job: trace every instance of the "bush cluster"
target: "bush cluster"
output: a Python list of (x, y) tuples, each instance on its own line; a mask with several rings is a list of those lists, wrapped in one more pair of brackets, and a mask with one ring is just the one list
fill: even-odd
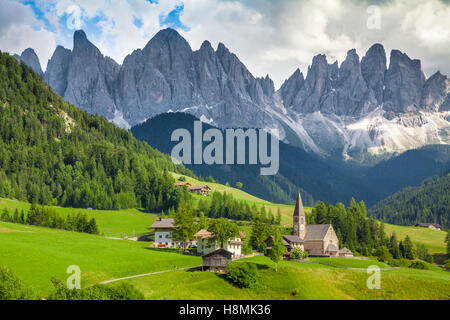
[(226, 274), (226, 279), (235, 285), (241, 288), (255, 288), (258, 284), (258, 280), (257, 269), (256, 265), (252, 264), (244, 263), (232, 263), (227, 267)]

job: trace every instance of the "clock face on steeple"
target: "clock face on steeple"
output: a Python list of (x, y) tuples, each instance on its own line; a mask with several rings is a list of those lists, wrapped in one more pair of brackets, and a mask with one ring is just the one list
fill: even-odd
[(296, 230), (297, 231), (299, 227), (297, 226), (299, 225), (294, 225), (294, 230)]
[(302, 232), (305, 228), (305, 227), (302, 223), (300, 226), (300, 230), (302, 230)]

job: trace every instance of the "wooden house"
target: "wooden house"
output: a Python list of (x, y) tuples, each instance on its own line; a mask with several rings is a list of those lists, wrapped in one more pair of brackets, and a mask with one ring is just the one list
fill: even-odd
[(176, 182), (175, 185), (177, 187), (181, 187), (185, 186), (189, 188), (190, 186), (191, 188), (192, 184), (188, 182)]
[(232, 263), (232, 253), (228, 251), (223, 249), (218, 250), (214, 251), (203, 256), (202, 259), (203, 260), (202, 271), (208, 270), (214, 272), (220, 272), (224, 273), (228, 265)]
[(198, 194), (200, 194), (204, 196), (208, 196), (211, 189), (209, 186), (205, 185), (203, 186), (192, 186), (188, 187), (188, 190), (193, 193)]
[(414, 226), (416, 227), (420, 227), (427, 228), (435, 230), (441, 230), (441, 225), (434, 223), (418, 223)]

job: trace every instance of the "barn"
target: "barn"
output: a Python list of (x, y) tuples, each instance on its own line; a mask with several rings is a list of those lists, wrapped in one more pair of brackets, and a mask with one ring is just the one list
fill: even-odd
[(224, 273), (225, 272), (228, 265), (232, 263), (232, 253), (228, 251), (223, 249), (220, 249), (205, 255), (202, 257), (203, 263), (202, 267), (202, 271), (208, 270), (214, 272), (220, 272)]

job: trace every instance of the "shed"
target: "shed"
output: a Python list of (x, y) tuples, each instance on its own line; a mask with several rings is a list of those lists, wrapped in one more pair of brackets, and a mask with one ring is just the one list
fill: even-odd
[(224, 249), (220, 249), (205, 255), (203, 256), (202, 257), (203, 263), (202, 270), (207, 270), (215, 272), (225, 272), (228, 265), (232, 263), (232, 253)]
[(351, 251), (345, 247), (343, 249), (339, 250), (339, 256), (344, 257), (353, 257), (353, 255), (352, 251)]

